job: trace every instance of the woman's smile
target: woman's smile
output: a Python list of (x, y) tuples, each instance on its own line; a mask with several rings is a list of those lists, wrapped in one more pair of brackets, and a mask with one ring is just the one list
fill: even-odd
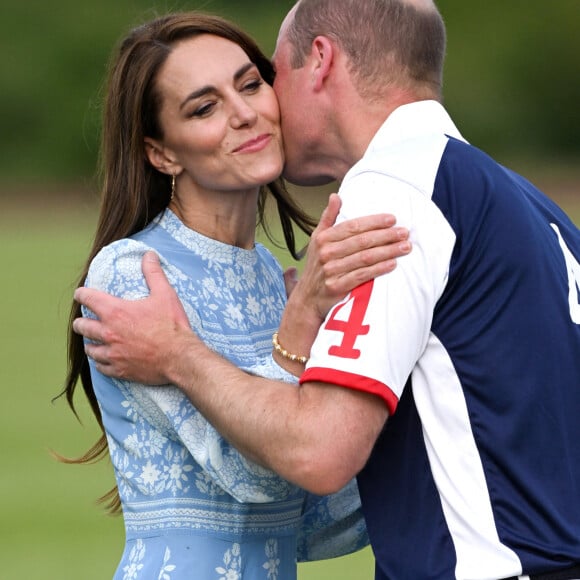
[(253, 153), (258, 152), (264, 149), (272, 140), (272, 134), (262, 134), (255, 138), (249, 140), (233, 150), (233, 153)]

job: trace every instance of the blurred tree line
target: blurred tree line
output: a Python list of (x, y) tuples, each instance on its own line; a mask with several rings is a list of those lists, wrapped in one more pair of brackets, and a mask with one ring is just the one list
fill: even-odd
[[(254, 36), (268, 55), (273, 52), (278, 26), (293, 0), (104, 0), (95, 2), (30, 0), (26, 2), (3, 3), (0, 14), (4, 32), (0, 37), (0, 183), (40, 184), (90, 181), (94, 173), (97, 153), (102, 85), (109, 56), (118, 39), (134, 26), (157, 15), (184, 9), (199, 9), (217, 13), (234, 20)], [(558, 160), (573, 165), (580, 161), (580, 0), (555, 0), (549, 3), (538, 0), (438, 0), (438, 4), (448, 27), (448, 51), (444, 90), (446, 104), (466, 138), (502, 160), (528, 158), (534, 163)]]

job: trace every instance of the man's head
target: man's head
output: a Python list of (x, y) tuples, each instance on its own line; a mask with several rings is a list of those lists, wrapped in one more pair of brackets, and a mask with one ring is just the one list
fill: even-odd
[[(286, 174), (293, 181), (312, 184), (325, 182), (337, 176), (330, 171), (318, 178), (313, 174), (316, 157), (327, 155), (329, 126), (328, 120), (345, 105), (343, 94), (329, 95), (323, 100), (319, 100), (321, 86), (329, 91), (333, 84), (324, 82), (337, 72), (342, 64), (363, 106), (368, 105), (375, 108), (383, 102), (388, 115), (390, 105), (404, 92), (407, 101), (441, 98), (442, 74), (445, 49), (445, 29), (441, 16), (432, 0), (299, 0), (289, 13), (282, 25), (274, 58), (277, 75), (274, 86), (280, 102), (287, 160)], [(325, 40), (331, 49), (331, 58), (322, 81), (316, 78), (314, 61), (324, 58)], [(353, 120), (360, 111), (358, 107), (350, 112)]]

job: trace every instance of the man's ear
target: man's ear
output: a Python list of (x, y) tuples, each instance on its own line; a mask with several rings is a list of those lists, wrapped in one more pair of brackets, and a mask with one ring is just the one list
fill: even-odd
[(158, 141), (152, 138), (146, 137), (145, 136), (144, 143), (145, 154), (151, 165), (160, 172), (170, 175), (178, 175), (183, 169), (180, 164), (176, 161), (174, 156), (170, 150), (169, 150)]
[(335, 46), (328, 37), (322, 36), (318, 36), (312, 41), (311, 56), (313, 66), (312, 73), (313, 89), (320, 90), (323, 86), (332, 69), (335, 58)]

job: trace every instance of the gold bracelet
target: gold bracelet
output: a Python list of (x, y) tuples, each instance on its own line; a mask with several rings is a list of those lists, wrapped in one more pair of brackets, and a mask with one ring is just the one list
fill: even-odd
[(306, 356), (302, 356), (290, 353), (279, 344), (278, 339), (278, 332), (273, 333), (272, 342), (274, 351), (281, 355), (282, 357), (292, 361), (297, 362), (301, 364), (306, 364), (310, 358)]

